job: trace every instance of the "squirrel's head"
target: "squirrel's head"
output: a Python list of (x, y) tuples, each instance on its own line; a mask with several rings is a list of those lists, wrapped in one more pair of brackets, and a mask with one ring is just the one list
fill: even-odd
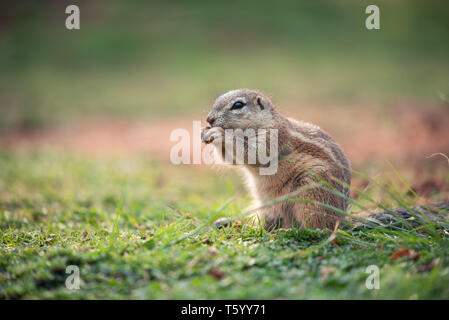
[(257, 91), (248, 89), (240, 89), (230, 91), (218, 97), (215, 102), (212, 109), (208, 115), (207, 120), (211, 127), (221, 127), (224, 129), (243, 129), (251, 128), (255, 129), (264, 128), (270, 128), (272, 125), (272, 116), (274, 108), (268, 97)]

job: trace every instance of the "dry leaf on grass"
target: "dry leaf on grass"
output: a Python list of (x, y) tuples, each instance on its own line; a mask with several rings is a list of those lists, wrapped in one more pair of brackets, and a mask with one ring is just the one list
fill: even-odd
[(417, 272), (426, 272), (430, 271), (438, 264), (439, 260), (439, 258), (433, 258), (432, 260), (427, 263), (422, 264), (418, 266), (417, 270), (419, 271)]
[(336, 268), (332, 266), (322, 266), (320, 270), (321, 270), (320, 279), (321, 281), (325, 281), (329, 276), (331, 274), (336, 271)]
[(210, 246), (212, 247), (209, 247), (208, 252), (211, 254), (216, 254), (220, 251), (214, 246)]
[(414, 260), (418, 260), (420, 256), (420, 253), (415, 251), (412, 249), (405, 247), (397, 249), (390, 257), (390, 260), (394, 261), (400, 258), (404, 257), (408, 257)]
[(224, 275), (224, 273), (221, 269), (217, 268), (212, 268), (209, 273), (209, 275), (217, 279), (222, 279)]
[(332, 245), (341, 246), (341, 244), (338, 239), (339, 238), (335, 238), (330, 242)]

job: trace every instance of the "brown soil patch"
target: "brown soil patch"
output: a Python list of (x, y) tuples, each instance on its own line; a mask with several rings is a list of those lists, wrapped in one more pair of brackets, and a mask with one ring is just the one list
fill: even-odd
[[(426, 107), (407, 104), (399, 104), (385, 112), (368, 106), (330, 107), (305, 107), (288, 109), (287, 115), (319, 125), (338, 140), (355, 166), (368, 161), (381, 161), (385, 158), (390, 160), (421, 159), (438, 152), (449, 154), (449, 107)], [(59, 150), (93, 156), (113, 155), (146, 154), (164, 161), (169, 161), (170, 148), (176, 143), (168, 140), (173, 129), (183, 128), (189, 131), (192, 138), (192, 120), (204, 120), (204, 115), (191, 115), (193, 116), (171, 119), (158, 119), (141, 121), (99, 120), (92, 120), (68, 126), (31, 132), (11, 132), (0, 136), (0, 147), (7, 150), (24, 151), (36, 149)]]

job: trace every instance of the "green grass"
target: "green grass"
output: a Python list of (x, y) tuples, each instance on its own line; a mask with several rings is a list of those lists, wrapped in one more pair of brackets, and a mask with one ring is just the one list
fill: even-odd
[[(445, 1), (378, 1), (381, 11), (381, 31), (367, 31), (364, 26), (366, 4), (355, 1), (282, 1), (227, 2), (193, 1), (150, 2), (149, 1), (79, 1), (81, 13), (81, 31), (67, 31), (64, 26), (64, 2), (1, 3), (2, 25), (0, 40), (0, 132), (56, 125), (93, 117), (147, 118), (207, 113), (214, 98), (227, 90), (241, 87), (256, 88), (273, 95), (276, 103), (287, 109), (306, 105), (341, 106), (352, 104), (380, 108), (382, 112), (397, 101), (412, 101), (424, 108), (447, 99), (449, 79), (448, 7)], [(341, 245), (331, 244), (331, 232), (315, 230), (295, 230), (273, 233), (243, 225), (218, 230), (209, 226), (215, 217), (238, 217), (251, 202), (237, 174), (166, 165), (140, 157), (91, 159), (43, 151), (35, 153), (10, 153), (2, 151), (0, 155), (0, 298), (15, 298), (287, 298), (350, 298), (449, 299), (449, 243), (446, 234), (428, 225), (426, 234), (413, 230), (358, 229), (337, 234)], [(390, 168), (378, 175), (379, 166), (375, 163), (368, 177), (378, 177), (379, 184), (365, 177), (368, 187), (352, 202), (351, 210), (413, 206), (413, 193)], [(81, 268), (81, 290), (70, 291), (64, 286), (68, 264)], [(374, 264), (380, 268), (380, 290), (367, 290), (365, 268)], [(409, 247), (422, 254), (418, 261), (407, 258), (391, 261), (390, 255), (400, 247)], [(442, 172), (444, 182), (449, 184), (449, 176), (445, 167)], [(446, 194), (435, 194), (433, 200), (448, 199)], [(431, 270), (421, 271), (432, 260), (436, 264)]]
[[(165, 165), (139, 157), (111, 159), (103, 158), (91, 159), (48, 153), (20, 154), (1, 153), (0, 159), (0, 297), (31, 299), (71, 298), (194, 299), (312, 299), (366, 299), (449, 299), (449, 239), (443, 232), (423, 233), (403, 230), (394, 232), (383, 229), (359, 229), (337, 234), (340, 245), (328, 242), (331, 232), (316, 230), (292, 230), (270, 233), (244, 224), (221, 229), (208, 227), (214, 217), (234, 217), (243, 212), (250, 201), (238, 177), (234, 174)], [(397, 183), (388, 188), (389, 194), (372, 187), (363, 193), (389, 207), (398, 205), (395, 198), (408, 204), (407, 187)], [(68, 290), (65, 286), (67, 265), (77, 265), (81, 271), (80, 290)], [(368, 290), (365, 286), (368, 265), (377, 265), (380, 269), (380, 290)], [(418, 261), (403, 257), (393, 262), (388, 257), (400, 247), (410, 247), (421, 254)], [(431, 261), (436, 261), (435, 268), (425, 271), (421, 270)], [(358, 197), (357, 202), (369, 206), (371, 201)], [(395, 173), (389, 172), (385, 176), (392, 177)], [(331, 269), (328, 277), (322, 276)]]

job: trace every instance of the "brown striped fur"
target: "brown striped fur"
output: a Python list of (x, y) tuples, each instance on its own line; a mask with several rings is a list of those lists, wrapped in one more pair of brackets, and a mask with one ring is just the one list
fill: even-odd
[[(223, 133), (223, 129), (278, 129), (278, 140), (279, 160), (277, 172), (272, 175), (259, 175), (260, 164), (241, 166), (246, 176), (248, 188), (254, 198), (255, 206), (260, 207), (273, 199), (297, 192), (290, 199), (277, 202), (268, 207), (257, 210), (257, 220), (265, 225), (266, 229), (295, 227), (308, 228), (333, 229), (337, 220), (344, 217), (334, 211), (315, 203), (304, 203), (310, 201), (323, 203), (345, 211), (347, 207), (347, 199), (323, 188), (323, 180), (333, 188), (348, 197), (348, 189), (344, 186), (350, 184), (351, 176), (350, 163), (339, 144), (318, 127), (308, 123), (288, 118), (280, 114), (267, 96), (257, 91), (246, 89), (241, 89), (228, 92), (218, 97), (208, 117), (211, 126), (203, 129), (205, 143), (211, 142), (218, 148), (224, 148), (224, 142), (217, 137)], [(245, 108), (238, 110), (231, 110), (233, 103), (242, 100), (246, 103)]]

